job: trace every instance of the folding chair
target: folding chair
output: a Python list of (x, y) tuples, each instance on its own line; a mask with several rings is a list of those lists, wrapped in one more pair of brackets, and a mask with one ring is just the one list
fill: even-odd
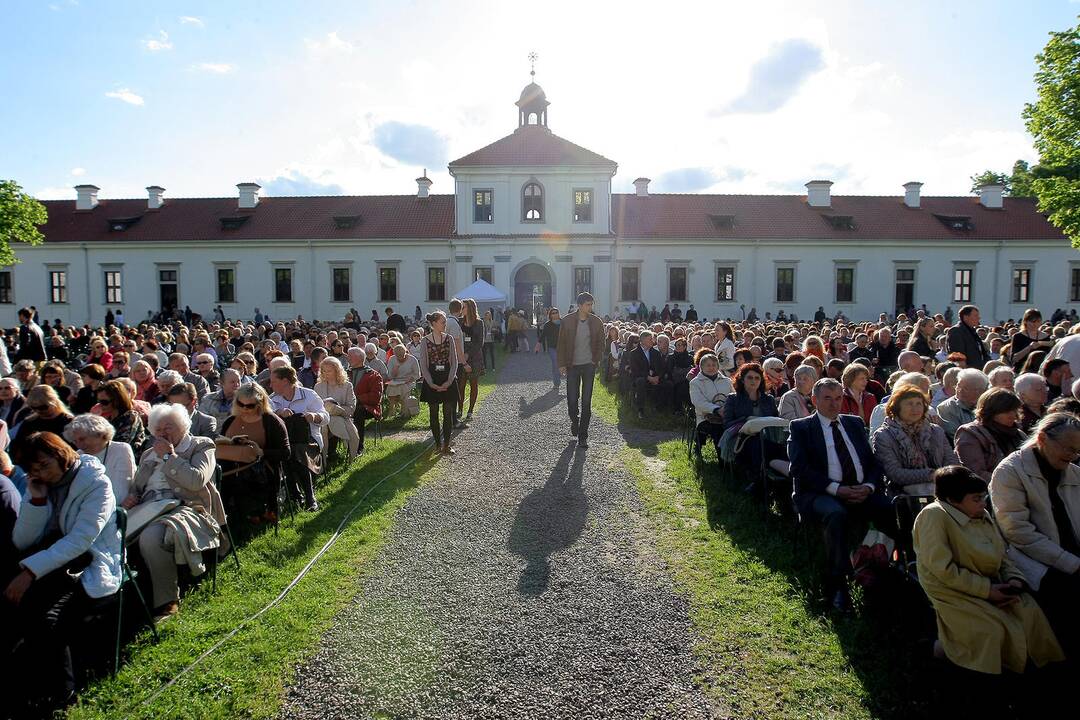
[(732, 455), (733, 461), (747, 442), (756, 442), (759, 446), (759, 456), (761, 460), (759, 467), (748, 470), (756, 473), (756, 477), (752, 478), (753, 485), (760, 490), (762, 499), (767, 501), (768, 493), (767, 463), (764, 449), (767, 430), (776, 429), (786, 433), (789, 421), (778, 417), (754, 417), (747, 420), (740, 429), (734, 447)]
[[(222, 527), (230, 544), (229, 554), (233, 557), (238, 573), (241, 569), (238, 553), (238, 549), (234, 541), (228, 521), (226, 520), (226, 524)], [(220, 496), (222, 479), (222, 471), (220, 465), (215, 465), (213, 480), (214, 485)], [(213, 577), (214, 589), (216, 590), (217, 553), (215, 551), (215, 561), (213, 565)]]
[(898, 533), (895, 539), (897, 556), (902, 565), (901, 570), (905, 576), (914, 581), (918, 580), (916, 565), (916, 556), (913, 545), (913, 529), (915, 520), (921, 510), (934, 501), (935, 497), (925, 496), (898, 495), (893, 501), (894, 510), (896, 514)]
[(124, 588), (130, 583), (134, 588), (144, 611), (148, 623), (156, 641), (158, 637), (153, 620), (153, 615), (137, 582), (137, 573), (129, 567), (127, 560), (128, 523), (128, 514), (125, 508), (117, 507), (115, 517), (116, 524), (120, 537), (121, 548), (120, 552), (121, 574), (121, 584), (116, 594), (117, 600), (117, 625), (113, 669), (113, 675), (118, 673), (122, 632)]

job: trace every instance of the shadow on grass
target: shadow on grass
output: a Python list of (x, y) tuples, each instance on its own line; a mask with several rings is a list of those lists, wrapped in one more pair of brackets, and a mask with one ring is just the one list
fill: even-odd
[[(934, 631), (934, 616), (920, 588), (896, 575), (857, 598), (858, 614), (849, 618), (836, 618), (823, 595), (824, 541), (816, 526), (798, 529), (791, 515), (766, 506), (761, 498), (742, 491), (745, 481), (726, 472), (713, 461), (706, 461), (697, 482), (706, 504), (709, 524), (713, 530), (722, 530), (736, 546), (751, 553), (773, 571), (782, 574), (808, 612), (832, 628), (851, 667), (866, 690), (865, 707), (877, 718), (930, 717), (927, 713), (939, 707), (944, 692), (955, 692), (944, 687), (940, 677), (941, 667), (931, 660), (929, 643)], [(680, 447), (674, 471), (693, 473), (692, 466)]]

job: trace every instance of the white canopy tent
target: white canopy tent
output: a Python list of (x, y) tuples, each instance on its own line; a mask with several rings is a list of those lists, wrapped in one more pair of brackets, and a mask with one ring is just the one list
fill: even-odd
[(454, 297), (461, 299), (472, 298), (476, 302), (481, 316), (487, 309), (506, 307), (507, 296), (489, 283), (482, 279), (477, 279), (474, 283), (455, 293)]

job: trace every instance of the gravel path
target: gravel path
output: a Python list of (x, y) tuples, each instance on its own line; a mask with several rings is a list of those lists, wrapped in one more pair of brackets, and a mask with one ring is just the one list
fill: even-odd
[(552, 393), (546, 355), (509, 355), (496, 388), (482, 404), (470, 428), (457, 437), (455, 458), (444, 460), (439, 478), (416, 491), (397, 517), (392, 535), (353, 601), (337, 618), (314, 657), (299, 669), (295, 685), (287, 693), (283, 716), (289, 718), (705, 718), (719, 716), (693, 682), (692, 639), (685, 600), (675, 592), (643, 526), (635, 484), (616, 457), (624, 442), (615, 428), (593, 417), (588, 451), (579, 451), (569, 436), (564, 392)]

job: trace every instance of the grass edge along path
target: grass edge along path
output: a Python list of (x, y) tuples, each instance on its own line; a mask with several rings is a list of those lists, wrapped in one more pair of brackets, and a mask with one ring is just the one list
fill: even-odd
[[(208, 580), (182, 598), (180, 614), (161, 626), (157, 643), (147, 628), (122, 649), (122, 665), (116, 678), (102, 677), (85, 688), (67, 716), (75, 720), (95, 718), (270, 718), (278, 715), (285, 691), (299, 665), (313, 653), (338, 612), (355, 596), (361, 578), (386, 539), (398, 511), (418, 487), (437, 478), (440, 466), (423, 451), (425, 442), (401, 442), (385, 436), (376, 447), (369, 436), (364, 456), (332, 473), (315, 493), (322, 507), (318, 513), (302, 513), (281, 522), (277, 536), (270, 529), (240, 547), (241, 572), (230, 562), (220, 564), (217, 594), (213, 594)], [(370, 493), (342, 530), (341, 535), (286, 598), (232, 638), (149, 704), (143, 702), (240, 623), (272, 601), (293, 579), (328, 540), (346, 514), (370, 489)], [(494, 389), (497, 373), (488, 372), (482, 379), (477, 406)], [(372, 490), (374, 486), (419, 453), (420, 457), (401, 472)], [(420, 409), (426, 425), (426, 406)], [(135, 613), (134, 604), (124, 610)]]

